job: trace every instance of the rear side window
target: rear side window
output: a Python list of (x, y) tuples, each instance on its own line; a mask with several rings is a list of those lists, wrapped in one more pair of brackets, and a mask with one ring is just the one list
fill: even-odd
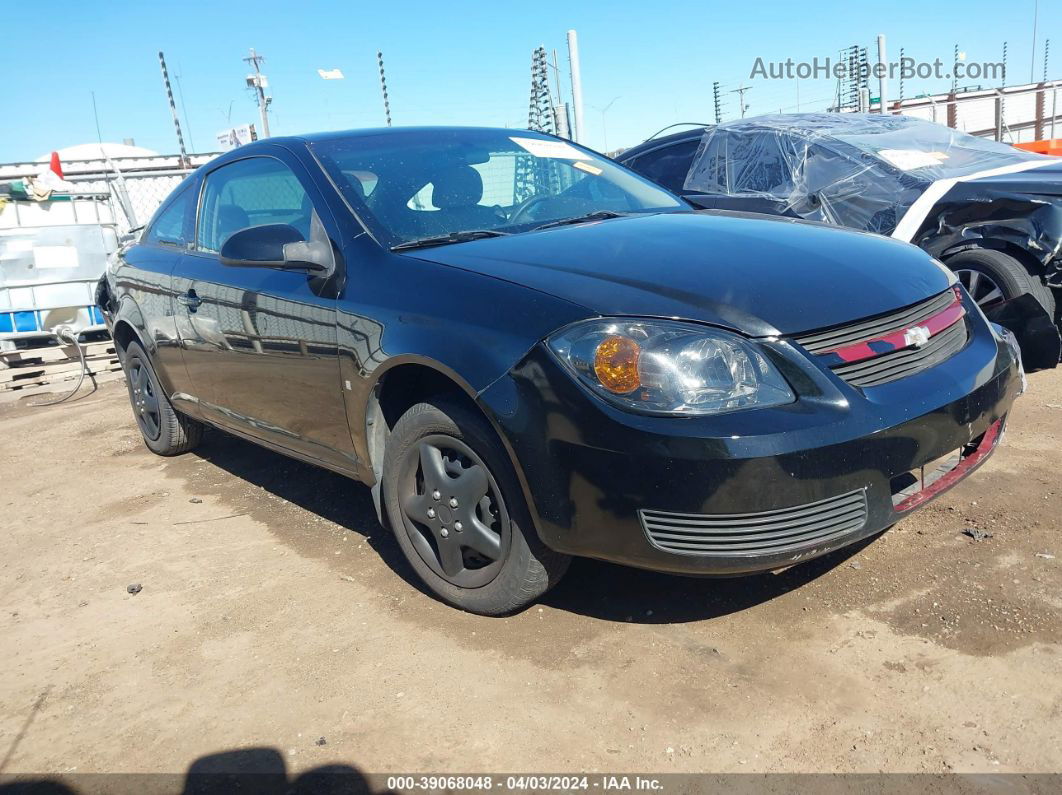
[(650, 152), (636, 159), (631, 166), (638, 172), (675, 193), (682, 193), (685, 179), (700, 142), (700, 138), (696, 138)]
[(194, 213), (196, 192), (186, 187), (158, 216), (152, 224), (145, 238), (145, 242), (168, 245), (185, 246), (188, 241), (186, 230), (190, 229)]
[(232, 233), (247, 228), (272, 224), (288, 224), (299, 230), (305, 239), (309, 238), (313, 207), (296, 175), (280, 161), (265, 156), (238, 161), (221, 167), (206, 177), (196, 239), (199, 250), (217, 253)]

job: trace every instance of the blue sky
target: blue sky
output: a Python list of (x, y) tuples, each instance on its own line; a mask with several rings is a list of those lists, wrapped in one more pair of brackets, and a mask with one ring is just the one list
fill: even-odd
[[(248, 66), (241, 60), (252, 45), (263, 55), (274, 98), (272, 119), (273, 135), (381, 125), (383, 117), (375, 53), (384, 51), (394, 124), (447, 124), (526, 125), (532, 49), (542, 43), (565, 59), (565, 32), (572, 27), (579, 32), (586, 113), (585, 142), (596, 148), (630, 146), (673, 121), (712, 121), (712, 81), (736, 88), (742, 79), (754, 86), (746, 95), (750, 115), (796, 109), (797, 85), (789, 81), (747, 81), (755, 59), (808, 61), (832, 56), (850, 44), (863, 44), (873, 53), (876, 34), (885, 33), (893, 60), (902, 46), (909, 57), (950, 63), (956, 42), (971, 60), (997, 61), (1008, 40), (1008, 84), (1029, 81), (1034, 0), (891, 0), (886, 4), (839, 1), (680, 2), (578, 1), (499, 4), (453, 0), (425, 2), (292, 1), (137, 3), (54, 0), (16, 5), (9, 0), (1, 14), (6, 30), (24, 32), (0, 50), (0, 105), (5, 111), (0, 133), (0, 162), (32, 159), (55, 148), (97, 140), (91, 96), (95, 92), (103, 140), (135, 139), (137, 144), (170, 154), (177, 146), (156, 56), (163, 49), (172, 78), (180, 75), (181, 124), (198, 151), (211, 151), (216, 132), (231, 123), (256, 121), (258, 112), (244, 82)], [(1040, 0), (1036, 76), (1041, 76), (1043, 38), (1053, 36), (1051, 78), (1062, 77), (1062, 1)], [(823, 108), (833, 92), (832, 82), (802, 81), (798, 90), (802, 111)], [(907, 81), (904, 95), (947, 89), (947, 81)], [(346, 80), (323, 81), (316, 69), (341, 68)], [(727, 116), (737, 114), (737, 94), (727, 94)], [(615, 100), (605, 116), (598, 110)]]

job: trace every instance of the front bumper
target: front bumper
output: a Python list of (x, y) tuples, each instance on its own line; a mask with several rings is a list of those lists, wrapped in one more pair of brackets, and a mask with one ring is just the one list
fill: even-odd
[[(479, 395), (513, 457), (542, 541), (557, 551), (675, 573), (730, 575), (779, 568), (827, 553), (884, 530), (976, 469), (994, 449), (1010, 406), (1022, 388), (1020, 361), (977, 311), (969, 313), (970, 339), (966, 347), (945, 362), (908, 378), (865, 390), (854, 389), (782, 339), (764, 345), (798, 393), (798, 401), (786, 406), (699, 418), (649, 417), (622, 412), (588, 394), (565, 373), (542, 346), (535, 348), (515, 370)], [(836, 515), (860, 520), (835, 525), (833, 532), (765, 549), (744, 540), (769, 538), (777, 528), (807, 525), (805, 507), (825, 504)], [(663, 521), (687, 525), (730, 543), (682, 548), (689, 531), (665, 526), (664, 544), (649, 531)], [(961, 450), (964, 456), (934, 476), (930, 474), (938, 459)], [(927, 488), (911, 489), (911, 473), (926, 477)]]

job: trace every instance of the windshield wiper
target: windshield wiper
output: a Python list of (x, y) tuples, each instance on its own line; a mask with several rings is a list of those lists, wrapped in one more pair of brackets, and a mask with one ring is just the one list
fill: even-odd
[(510, 233), (497, 230), (481, 229), (452, 232), (445, 235), (433, 236), (400, 243), (391, 247), (390, 251), (396, 251), (464, 242), (478, 239), (509, 235)]
[(535, 230), (538, 230), (593, 221), (598, 220), (604, 220), (621, 217), (625, 217), (632, 214), (628, 213), (605, 210), (599, 210), (581, 216), (553, 221), (534, 227)]

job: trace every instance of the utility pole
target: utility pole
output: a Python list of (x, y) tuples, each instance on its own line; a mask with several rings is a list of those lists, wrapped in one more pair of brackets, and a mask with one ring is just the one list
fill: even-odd
[(720, 87), (720, 83), (717, 81), (713, 83), (713, 98), (715, 118), (716, 125), (722, 122)]
[(259, 65), (266, 60), (251, 47), (249, 57), (243, 58), (245, 62), (251, 63), (256, 73), (247, 77), (247, 85), (255, 90), (262, 124), (262, 138), (270, 137), (268, 109), (273, 97), (266, 97), (264, 89), (269, 84), (265, 75), (261, 74)]
[(386, 126), (391, 128), (392, 124), (389, 103), (388, 91), (387, 89), (382, 52), (377, 52), (381, 87), (384, 107), (385, 112)]
[(739, 103), (740, 117), (744, 119), (746, 110), (748, 110), (749, 106), (745, 104), (744, 97), (745, 92), (751, 89), (751, 87), (746, 87), (740, 84), (738, 89), (731, 90), (729, 93), (739, 93)]
[(549, 66), (553, 69), (556, 87), (556, 100), (554, 106), (554, 111), (556, 118), (556, 126), (557, 135), (570, 140), (572, 136), (571, 129), (572, 125), (569, 113), (569, 104), (564, 100), (563, 86), (559, 70), (559, 62), (557, 50), (554, 48), (552, 52), (553, 60)]
[(175, 128), (179, 149), (182, 167), (186, 167), (189, 162), (182, 133), (178, 115), (165, 61), (163, 52), (159, 50), (158, 55), (165, 88)]
[(887, 77), (888, 71), (888, 67), (886, 51), (886, 38), (884, 34), (878, 34), (877, 38), (877, 42), (879, 77), (879, 114), (889, 114), (887, 96), (888, 82)]
[(1030, 68), (1030, 83), (1035, 82), (1035, 76), (1036, 45), (1038, 22), (1038, 0), (1034, 0), (1034, 12), (1031, 55)]
[(573, 140), (578, 143), (583, 142), (583, 103), (577, 35), (575, 29), (567, 31), (567, 39), (572, 92), (572, 100), (574, 120)]

